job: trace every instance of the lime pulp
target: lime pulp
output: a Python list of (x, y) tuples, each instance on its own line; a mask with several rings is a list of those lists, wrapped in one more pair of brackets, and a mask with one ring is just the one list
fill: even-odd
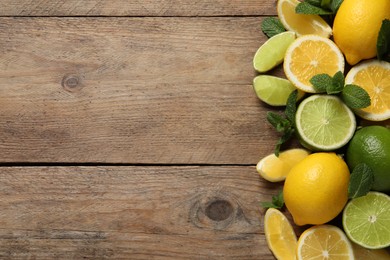
[[(268, 104), (274, 106), (285, 106), (287, 102), (289, 96), (296, 88), (290, 81), (286, 79), (273, 76), (265, 75), (261, 75), (254, 78), (253, 82), (253, 86), (257, 96), (259, 99)], [(303, 98), (304, 92), (298, 89), (298, 99)]]
[(296, 125), (297, 131), (303, 145), (310, 150), (319, 151), (332, 151), (340, 148), (347, 144), (354, 134), (356, 127), (356, 120), (353, 113), (338, 97), (329, 95), (320, 95), (316, 94), (304, 99), (298, 107), (296, 114)]
[(288, 31), (276, 35), (267, 40), (257, 51), (254, 56), (253, 61), (253, 65), (255, 69), (259, 72), (266, 72), (270, 70), (283, 62), (286, 51), (290, 44), (294, 41), (296, 37), (294, 32)]
[(390, 246), (390, 197), (384, 193), (376, 192), (369, 192), (367, 195), (353, 199), (348, 203), (343, 212), (343, 218), (342, 220), (344, 229), (348, 237), (357, 244), (366, 248), (373, 249), (385, 248), (385, 247)]

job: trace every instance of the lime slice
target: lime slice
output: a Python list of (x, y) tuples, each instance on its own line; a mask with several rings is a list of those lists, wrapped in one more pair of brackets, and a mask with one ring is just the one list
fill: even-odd
[[(254, 89), (258, 98), (264, 102), (270, 105), (275, 106), (285, 106), (289, 96), (296, 88), (291, 82), (286, 79), (280, 78), (273, 76), (263, 75), (255, 77), (253, 83)], [(302, 98), (305, 93), (298, 89), (298, 99)]]
[(376, 192), (369, 192), (367, 195), (351, 200), (344, 209), (342, 220), (344, 229), (348, 237), (354, 242), (366, 248), (373, 249), (378, 249), (390, 246), (390, 197), (384, 193)]
[(296, 129), (300, 138), (302, 145), (311, 150), (318, 151), (331, 151), (340, 148), (346, 144), (352, 137), (356, 128), (356, 120), (353, 113), (338, 97), (329, 95), (312, 95), (302, 101), (297, 110), (296, 115)]
[(288, 31), (276, 35), (267, 40), (256, 52), (253, 61), (253, 65), (255, 69), (259, 72), (265, 72), (270, 70), (283, 62), (286, 51), (290, 44), (294, 41), (296, 37), (294, 32)]

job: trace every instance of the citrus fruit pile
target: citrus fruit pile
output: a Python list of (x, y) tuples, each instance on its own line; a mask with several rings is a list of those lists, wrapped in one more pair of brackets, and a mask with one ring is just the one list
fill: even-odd
[[(390, 82), (390, 0), (301, 0), (277, 0), (277, 16), (263, 19), (262, 30), (270, 38), (260, 46), (253, 58), (253, 66), (258, 73), (253, 82), (254, 90), (258, 98), (269, 106), (285, 107), (283, 111), (267, 113), (267, 120), (282, 135), (276, 145), (275, 152), (260, 159), (256, 169), (262, 178), (271, 182), (284, 182), (282, 191), (269, 202), (262, 204), (267, 210), (264, 217), (264, 231), (269, 248), (277, 259), (389, 259), (390, 237)], [(281, 149), (290, 138), (297, 138), (302, 147)], [(300, 226), (302, 233), (297, 237), (294, 230)], [(278, 67), (280, 77), (271, 71)], [(288, 220), (291, 214), (293, 224)]]

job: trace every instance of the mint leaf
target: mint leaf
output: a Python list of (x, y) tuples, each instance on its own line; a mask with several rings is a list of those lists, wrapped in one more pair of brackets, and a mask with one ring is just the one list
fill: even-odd
[(323, 93), (321, 92), (326, 92), (326, 91), (332, 84), (332, 77), (327, 74), (317, 74), (310, 79), (310, 82), (317, 91)]
[(322, 0), (321, 3), (321, 7), (326, 8), (328, 8), (330, 6), (331, 0)]
[(270, 38), (276, 35), (285, 31), (285, 29), (283, 25), (278, 18), (274, 17), (267, 17), (262, 21), (261, 28), (261, 29), (263, 32), (265, 34)]
[(282, 208), (284, 205), (283, 192), (281, 189), (278, 194), (274, 196), (272, 196), (272, 202), (263, 202), (261, 203), (262, 207), (267, 208)]
[(328, 87), (327, 88), (327, 94), (335, 94), (339, 93), (343, 90), (345, 82), (344, 76), (342, 72), (340, 71), (339, 71), (333, 76), (332, 80), (332, 84)]
[(362, 88), (356, 85), (349, 84), (344, 87), (344, 88), (341, 94), (341, 97), (345, 104), (349, 107), (353, 109), (358, 109), (368, 107), (371, 103), (370, 97), (366, 91)]
[(351, 199), (363, 196), (367, 194), (371, 189), (372, 185), (374, 181), (374, 175), (372, 169), (367, 165), (363, 163), (359, 163), (353, 170), (350, 177), (350, 180), (348, 188), (348, 197)]
[(320, 7), (318, 7), (307, 2), (302, 2), (298, 4), (295, 9), (295, 12), (299, 14), (306, 14), (323, 15), (328, 15), (333, 13)]
[(331, 9), (333, 13), (337, 13), (338, 10), (343, 1), (344, 0), (332, 0), (330, 5), (330, 9)]
[(289, 120), (282, 116), (276, 113), (270, 112), (268, 112), (267, 115), (267, 119), (275, 129), (279, 132), (284, 132), (289, 128), (291, 127), (291, 124)]
[(382, 21), (382, 24), (378, 35), (377, 42), (377, 56), (379, 60), (385, 60), (390, 62), (390, 20), (386, 19)]
[(284, 116), (271, 112), (267, 112), (267, 119), (271, 124), (278, 132), (282, 133), (282, 136), (278, 140), (276, 144), (274, 154), (278, 157), (282, 145), (290, 139), (295, 133), (295, 122), (296, 104), (298, 92), (299, 91), (295, 90), (289, 95), (287, 102)]
[(321, 7), (322, 1), (323, 0), (306, 0), (302, 2), (306, 2), (314, 6)]
[(287, 118), (290, 122), (292, 126), (295, 126), (295, 119), (296, 109), (297, 109), (296, 105), (298, 94), (298, 90), (294, 90), (289, 96), (286, 103), (285, 114)]

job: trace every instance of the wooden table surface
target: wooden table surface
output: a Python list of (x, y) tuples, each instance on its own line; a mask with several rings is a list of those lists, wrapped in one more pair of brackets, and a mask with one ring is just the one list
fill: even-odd
[[(252, 66), (253, 55), (266, 38), (259, 27), (263, 18), (276, 14), (276, 0), (217, 0), (211, 1), (173, 0), (1, 0), (0, 15), (0, 259), (275, 259), (266, 244), (262, 223), (264, 211), (259, 202), (270, 200), (281, 185), (267, 183), (258, 176), (255, 166), (260, 158), (271, 153), (278, 136), (266, 121), (266, 111), (274, 109), (261, 103), (253, 92), (252, 81), (256, 74)], [(280, 67), (271, 74), (282, 75)]]

